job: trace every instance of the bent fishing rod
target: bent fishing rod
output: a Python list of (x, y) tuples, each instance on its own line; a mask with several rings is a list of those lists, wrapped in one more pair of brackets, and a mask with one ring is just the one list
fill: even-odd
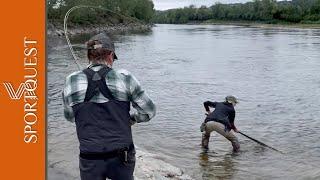
[(83, 5), (79, 5), (71, 8), (66, 12), (64, 19), (64, 34), (68, 45), (74, 60), (79, 70), (83, 69), (82, 68), (74, 51), (72, 45), (68, 36), (67, 29), (68, 29), (67, 25), (67, 21), (69, 16), (71, 12), (77, 9), (84, 8), (94, 9), (98, 9), (106, 11), (112, 13), (121, 17), (135, 21), (139, 21), (138, 22), (142, 23), (144, 22), (140, 20), (135, 18), (123, 15), (109, 9), (101, 7), (102, 6), (97, 6)]

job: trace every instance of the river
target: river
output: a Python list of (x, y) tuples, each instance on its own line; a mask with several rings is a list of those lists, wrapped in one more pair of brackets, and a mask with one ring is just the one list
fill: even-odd
[[(115, 62), (114, 68), (128, 70), (137, 77), (157, 106), (157, 116), (148, 123), (136, 124), (133, 128), (135, 145), (149, 152), (156, 154), (167, 162), (181, 168), (195, 179), (320, 179), (320, 55), (320, 29), (260, 28), (217, 25), (156, 25), (151, 32), (140, 34), (121, 34), (113, 36), (119, 60)], [(49, 38), (48, 45), (48, 166), (67, 176), (76, 178), (78, 174), (78, 144), (75, 131), (75, 125), (64, 120), (61, 93), (66, 75), (77, 70), (64, 39), (56, 38)], [(202, 153), (200, 146), (201, 136), (199, 127), (204, 118), (203, 101), (222, 101), (226, 95), (233, 95), (239, 98), (240, 102), (236, 107), (236, 118), (235, 123), (239, 130), (255, 138), (284, 152), (283, 154), (265, 148), (237, 133), (242, 148), (239, 153), (232, 153), (232, 145), (216, 133), (212, 134), (208, 153)], [(72, 39), (78, 55), (82, 58), (81, 64), (86, 65), (84, 43), (88, 38), (88, 34)]]

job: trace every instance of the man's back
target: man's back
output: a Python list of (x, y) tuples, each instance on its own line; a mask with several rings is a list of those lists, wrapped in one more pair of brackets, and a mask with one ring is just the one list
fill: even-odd
[(208, 115), (208, 118), (212, 120), (224, 120), (228, 119), (228, 120), (232, 118), (234, 119), (234, 117), (235, 111), (233, 106), (232, 105), (232, 104), (224, 102), (214, 102), (213, 104), (212, 102), (212, 107), (215, 108), (213, 112)]
[[(137, 112), (132, 115), (134, 119), (138, 122), (144, 122), (148, 121), (155, 116), (155, 106), (153, 102), (142, 88), (140, 84), (136, 78), (129, 72), (125, 70), (117, 70), (111, 69), (109, 73), (105, 77), (107, 86), (116, 100), (132, 102), (133, 107), (137, 109)], [(84, 102), (87, 89), (88, 83), (87, 77), (83, 71), (78, 71), (69, 75), (66, 79), (65, 87), (63, 93), (63, 98), (65, 107), (64, 112), (66, 119), (73, 122), (74, 120), (74, 115), (73, 111), (71, 107), (77, 104)], [(89, 102), (104, 103), (109, 101), (100, 91)], [(91, 68), (95, 71), (100, 70), (102, 66), (96, 66)]]
[[(231, 104), (223, 102), (217, 102), (216, 106), (212, 114), (210, 115), (212, 115), (212, 119), (222, 120), (226, 119), (230, 119), (228, 118), (233, 115), (235, 111), (234, 108)], [(210, 116), (209, 117), (210, 119)]]
[[(80, 143), (80, 153), (103, 153), (118, 150), (124, 147), (128, 147), (133, 144), (130, 123), (130, 101), (120, 101), (115, 99), (107, 85), (106, 81), (106, 77), (112, 69), (104, 65), (99, 71), (95, 71), (90, 68), (83, 70), (87, 77), (88, 83), (84, 101), (73, 106), (72, 105), (76, 125), (78, 138)], [(102, 94), (104, 98), (108, 99), (108, 101), (103, 103), (92, 102), (91, 99), (98, 94)]]

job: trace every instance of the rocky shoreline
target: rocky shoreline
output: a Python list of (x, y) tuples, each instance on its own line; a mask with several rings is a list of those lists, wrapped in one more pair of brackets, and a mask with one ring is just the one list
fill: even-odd
[[(137, 149), (136, 158), (136, 163), (135, 170), (134, 174), (135, 180), (192, 180), (192, 178), (186, 174), (185, 174), (183, 170), (163, 161), (156, 155)], [(79, 179), (78, 169), (75, 174), (64, 172), (61, 170), (65, 170), (65, 167), (61, 167), (57, 164), (55, 165), (49, 165), (47, 172), (48, 172), (48, 180), (74, 180)]]
[[(68, 25), (68, 35), (90, 34), (94, 33), (98, 33), (103, 31), (107, 33), (114, 34), (124, 33), (145, 32), (151, 31), (151, 30), (153, 26), (152, 24), (132, 23), (122, 23), (118, 24), (110, 24), (98, 25), (82, 26), (76, 25), (78, 26), (72, 25)], [(64, 32), (63, 25), (62, 23), (56, 23), (48, 22), (47, 27), (47, 35), (50, 36), (64, 36)]]

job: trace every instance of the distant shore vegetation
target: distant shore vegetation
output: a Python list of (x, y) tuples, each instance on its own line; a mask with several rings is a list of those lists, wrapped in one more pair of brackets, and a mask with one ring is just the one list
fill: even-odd
[[(84, 8), (76, 10), (70, 14), (69, 18), (71, 23), (74, 25), (83, 25), (106, 24), (114, 24), (127, 23), (130, 18), (124, 18), (129, 17), (135, 18), (141, 21), (146, 23), (150, 23), (155, 13), (153, 1), (149, 0), (89, 0), (47, 0), (47, 15), (49, 22), (56, 23), (62, 23), (65, 15), (68, 10), (73, 7), (79, 5), (85, 5), (98, 6), (115, 12), (117, 13), (111, 13), (107, 11), (96, 9), (92, 10), (88, 8)], [(123, 16), (116, 15), (118, 14), (125, 15)]]
[(213, 22), (220, 21), (259, 22), (269, 24), (275, 24), (282, 23), (280, 24), (293, 23), (320, 24), (320, 0), (298, 0), (286, 1), (264, 0), (255, 0), (251, 2), (231, 4), (225, 4), (217, 3), (209, 7), (202, 6), (198, 8), (193, 5), (187, 7), (162, 11), (157, 11), (153, 17), (152, 21), (153, 23), (168, 24), (186, 24), (184, 23)]

